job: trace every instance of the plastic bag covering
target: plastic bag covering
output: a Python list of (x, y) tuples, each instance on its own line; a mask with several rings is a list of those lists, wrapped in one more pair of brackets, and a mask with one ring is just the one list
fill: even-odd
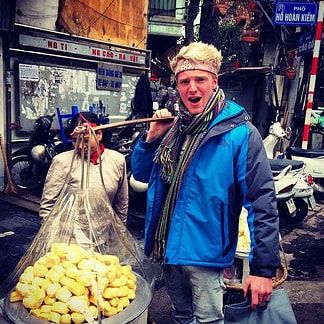
[[(71, 163), (71, 170), (67, 176), (63, 189), (57, 201), (35, 237), (31, 245), (12, 273), (0, 288), (1, 297), (5, 297), (16, 285), (20, 276), (27, 267), (32, 265), (49, 251), (53, 243), (59, 243), (76, 244), (88, 251), (95, 253), (114, 255), (118, 257), (121, 265), (130, 265), (137, 277), (141, 279), (136, 290), (136, 297), (131, 304), (118, 314), (112, 317), (119, 316), (118, 323), (129, 322), (136, 314), (128, 314), (127, 320), (121, 316), (128, 308), (132, 308), (139, 312), (142, 306), (142, 312), (147, 308), (152, 298), (154, 281), (151, 261), (145, 256), (142, 249), (115, 213), (108, 199), (104, 185), (100, 164), (100, 171), (102, 183), (95, 188), (89, 188), (88, 183), (91, 176), (89, 155), (86, 160), (82, 149), (81, 156), (83, 163), (80, 188), (74, 190), (68, 185), (73, 163), (77, 153), (76, 148)], [(78, 134), (76, 147), (79, 143), (84, 144), (84, 127), (79, 126), (76, 130)], [(89, 133), (89, 146), (91, 141), (91, 136), (95, 136), (94, 130), (90, 127), (87, 132)], [(19, 309), (10, 312), (19, 313)], [(14, 303), (6, 303), (11, 307)], [(146, 305), (131, 305), (141, 303)], [(101, 161), (100, 152), (98, 161)], [(29, 324), (31, 319), (27, 318)], [(99, 152), (99, 143), (97, 143)]]

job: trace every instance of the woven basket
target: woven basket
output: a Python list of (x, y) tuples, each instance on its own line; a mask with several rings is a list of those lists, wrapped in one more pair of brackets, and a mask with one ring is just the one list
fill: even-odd
[[(273, 288), (275, 288), (282, 284), (287, 278), (288, 274), (288, 271), (286, 266), (282, 263), (281, 262), (281, 266), (277, 269), (276, 273), (276, 277), (272, 278), (273, 282)], [(226, 289), (229, 290), (243, 290), (243, 286), (241, 284), (233, 286), (229, 285), (231, 284), (226, 284)]]

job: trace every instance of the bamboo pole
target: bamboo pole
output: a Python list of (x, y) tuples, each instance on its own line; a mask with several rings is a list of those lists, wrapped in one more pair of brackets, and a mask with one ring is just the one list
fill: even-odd
[(92, 128), (95, 130), (108, 129), (109, 129), (121, 127), (130, 125), (134, 125), (144, 123), (159, 122), (163, 121), (164, 122), (170, 122), (174, 120), (176, 118), (173, 116), (169, 116), (167, 117), (154, 118), (152, 117), (148, 118), (144, 118), (128, 120), (124, 121), (111, 123), (103, 125), (100, 125)]

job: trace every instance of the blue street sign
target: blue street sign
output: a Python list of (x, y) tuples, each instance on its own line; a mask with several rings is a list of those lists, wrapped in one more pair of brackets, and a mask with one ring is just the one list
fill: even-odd
[(309, 53), (313, 51), (315, 42), (315, 31), (310, 31), (312, 32), (308, 32), (302, 35), (301, 36), (299, 40), (299, 46), (297, 56), (301, 56)]
[(277, 1), (275, 4), (274, 23), (278, 25), (293, 25), (297, 26), (304, 25), (313, 25), (317, 23), (317, 17), (318, 7), (317, 3), (301, 2), (287, 2)]

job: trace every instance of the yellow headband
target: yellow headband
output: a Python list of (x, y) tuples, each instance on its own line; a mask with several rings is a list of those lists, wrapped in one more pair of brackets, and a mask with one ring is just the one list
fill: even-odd
[(216, 75), (217, 75), (218, 69), (216, 64), (211, 62), (205, 62), (201, 63), (188, 59), (181, 59), (183, 60), (179, 60), (179, 61), (175, 68), (175, 69), (174, 73), (176, 77), (178, 73), (188, 70), (201, 70), (210, 72)]

